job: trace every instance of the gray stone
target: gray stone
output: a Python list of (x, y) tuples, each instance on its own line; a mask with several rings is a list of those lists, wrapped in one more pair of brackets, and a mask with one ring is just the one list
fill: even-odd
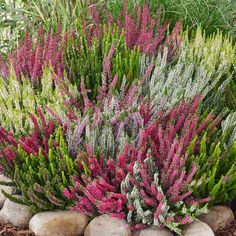
[[(15, 188), (7, 186), (1, 185), (0, 186), (0, 208), (2, 208), (6, 199), (7, 198), (3, 195), (2, 190), (3, 190), (7, 193), (12, 194), (12, 193), (14, 189)], [(9, 182), (11, 182), (11, 180), (3, 175), (4, 174), (0, 174), (0, 181)]]
[(12, 224), (15, 226), (28, 226), (29, 222), (33, 215), (28, 206), (19, 204), (11, 201), (8, 199), (7, 199), (4, 204), (3, 207), (0, 212), (0, 218), (3, 222)]
[(86, 229), (84, 235), (85, 236), (131, 236), (131, 231), (128, 229), (126, 221), (121, 219), (110, 217), (110, 216), (106, 214), (107, 215), (102, 215), (93, 219), (89, 224)]
[(194, 222), (184, 226), (183, 236), (214, 236), (214, 234), (211, 228), (206, 224), (197, 219)]
[(83, 235), (85, 229), (88, 223), (88, 217), (84, 215), (77, 212), (66, 210), (59, 210), (57, 211), (53, 211), (41, 212), (35, 215), (34, 216), (30, 221), (29, 228), (34, 232), (36, 236), (78, 236)]
[(213, 206), (209, 208), (209, 212), (205, 214), (202, 214), (199, 218), (201, 221), (209, 225), (214, 232), (215, 232), (220, 228), (224, 228), (234, 220), (234, 215), (232, 211), (229, 207), (218, 205), (220, 206)]
[(132, 233), (132, 236), (173, 236), (173, 234), (169, 231), (168, 230), (163, 228), (164, 229), (153, 227), (149, 227), (147, 228), (146, 228), (142, 230), (136, 231)]

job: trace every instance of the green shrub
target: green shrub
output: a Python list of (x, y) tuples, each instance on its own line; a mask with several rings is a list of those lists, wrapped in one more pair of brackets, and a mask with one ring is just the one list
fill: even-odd
[[(15, 156), (13, 163), (8, 163), (8, 168), (11, 167), (10, 175), (16, 188), (22, 193), (23, 198), (20, 200), (4, 192), (3, 193), (13, 201), (30, 206), (34, 212), (52, 209), (64, 209), (68, 206), (70, 202), (64, 195), (64, 189), (72, 184), (73, 176), (78, 176), (79, 172), (77, 161), (71, 158), (62, 132), (62, 128), (57, 128), (54, 134), (48, 140), (48, 153), (46, 156), (40, 148), (37, 154), (28, 154), (19, 144), (18, 148), (14, 148), (13, 146), (9, 147)], [(2, 159), (1, 165), (5, 166), (5, 172), (7, 168)]]
[(195, 152), (194, 145), (196, 149), (196, 138), (189, 147), (188, 152), (190, 156), (189, 163), (189, 168), (191, 168), (193, 163), (197, 163), (198, 170), (194, 178), (196, 182), (193, 184), (194, 190), (194, 195), (201, 198), (208, 197), (210, 198), (210, 204), (224, 204), (231, 201), (235, 198), (236, 192), (236, 144), (235, 129), (236, 125), (235, 120), (235, 113), (228, 115), (228, 117), (222, 122), (222, 126), (216, 133), (215, 129), (215, 137), (212, 139), (209, 135), (205, 134), (197, 145), (199, 150), (199, 155), (197, 156), (192, 154)]
[[(204, 0), (206, 1), (200, 0), (149, 0), (148, 3), (153, 15), (156, 15), (158, 7), (161, 8), (162, 16), (162, 21), (168, 20), (172, 28), (177, 20), (182, 20), (183, 24), (183, 28), (195, 31), (196, 27), (200, 26), (206, 30), (206, 34), (209, 35), (220, 30), (227, 34), (229, 31), (235, 38), (236, 34), (236, 30), (234, 25), (234, 21), (236, 14), (236, 3), (232, 0)], [(104, 5), (117, 17), (119, 13), (123, 6), (122, 1), (118, 0), (105, 0)], [(127, 0), (128, 5), (130, 9), (133, 9), (135, 4), (143, 5), (147, 1), (143, 0)]]
[[(49, 107), (62, 116), (65, 114), (65, 101), (69, 99), (68, 94), (63, 94), (59, 86), (54, 86), (55, 83), (52, 77), (51, 68), (46, 69), (46, 67), (43, 71), (43, 75), (40, 81), (40, 84), (34, 88), (29, 80), (22, 78), (21, 81), (17, 79), (13, 71), (7, 81), (6, 79), (0, 78), (0, 125), (9, 131), (11, 130), (16, 135), (24, 135), (32, 131), (33, 126), (29, 118), (29, 112), (38, 115), (36, 110), (37, 106), (41, 106), (44, 110), (47, 105)], [(78, 96), (78, 92), (76, 88), (69, 83), (66, 83), (71, 94), (76, 97)]]

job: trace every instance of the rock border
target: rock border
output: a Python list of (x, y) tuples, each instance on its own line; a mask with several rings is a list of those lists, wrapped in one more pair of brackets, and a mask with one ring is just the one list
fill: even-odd
[[(6, 199), (0, 212), (0, 220), (18, 227), (29, 226), (29, 229), (37, 236), (77, 236), (81, 235), (88, 236), (108, 236), (112, 235), (123, 236), (173, 236), (174, 234), (167, 229), (164, 228), (148, 227), (142, 230), (131, 232), (126, 221), (121, 219), (114, 218), (106, 214), (96, 217), (89, 222), (89, 218), (86, 216), (77, 212), (66, 210), (47, 211), (38, 213), (33, 216), (28, 206), (24, 206), (17, 203), (12, 202), (8, 199)], [(233, 212), (229, 207), (220, 205), (210, 207), (208, 213), (203, 214), (190, 224), (186, 225), (183, 229), (183, 236), (214, 236), (218, 230), (226, 227), (235, 220)]]

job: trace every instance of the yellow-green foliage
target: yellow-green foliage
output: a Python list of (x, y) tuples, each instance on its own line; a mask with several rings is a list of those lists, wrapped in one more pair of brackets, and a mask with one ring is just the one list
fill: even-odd
[(235, 47), (230, 36), (223, 36), (221, 32), (219, 32), (208, 37), (206, 37), (204, 32), (199, 26), (194, 35), (189, 41), (188, 38), (188, 32), (186, 33), (183, 45), (183, 47), (187, 48), (188, 53), (187, 54), (188, 58), (192, 61), (199, 64), (203, 64), (205, 68), (208, 72), (212, 73), (212, 80), (216, 77), (225, 75), (229, 76), (232, 69), (233, 64), (235, 60), (235, 51), (236, 53)]
[[(64, 102), (69, 98), (65, 93), (61, 93), (59, 86), (54, 86), (54, 82), (51, 73), (50, 69), (45, 69), (39, 85), (33, 86), (29, 80), (22, 78), (20, 82), (16, 77), (14, 73), (12, 73), (7, 81), (0, 77), (0, 123), (5, 129), (13, 131), (16, 135), (29, 133), (28, 132), (34, 127), (29, 117), (29, 112), (37, 115), (36, 108), (40, 106), (44, 109), (46, 105), (55, 111), (59, 115), (63, 116), (65, 109)], [(72, 84), (68, 83), (70, 93), (75, 96), (78, 94), (76, 87), (71, 85)], [(50, 116), (50, 114), (46, 112), (46, 116)]]
[(219, 92), (214, 104), (221, 104), (221, 109), (226, 105), (232, 109), (236, 108), (236, 54), (236, 48), (231, 36), (227, 35), (223, 35), (222, 32), (218, 32), (206, 37), (204, 32), (202, 28), (198, 27), (194, 35), (190, 38), (188, 32), (185, 33), (183, 43), (180, 49), (181, 52), (185, 50), (186, 56), (185, 61), (187, 58), (187, 63), (194, 63), (196, 67), (198, 65), (202, 65), (205, 70), (210, 76), (210, 80), (211, 82), (215, 81), (217, 84), (213, 90), (213, 94), (217, 94), (217, 90)]

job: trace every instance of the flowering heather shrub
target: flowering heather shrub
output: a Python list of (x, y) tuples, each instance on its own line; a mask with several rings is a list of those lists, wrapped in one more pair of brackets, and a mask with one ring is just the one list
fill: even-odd
[(155, 65), (147, 84), (146, 93), (148, 93), (153, 103), (157, 105), (157, 109), (169, 109), (178, 104), (181, 99), (191, 101), (194, 96), (201, 94), (204, 100), (204, 107), (208, 107), (217, 108), (220, 113), (227, 105), (232, 108), (234, 108), (235, 94), (235, 69), (233, 66), (235, 59), (235, 48), (230, 37), (224, 36), (220, 33), (215, 34), (210, 37), (206, 38), (201, 28), (198, 28), (194, 37), (189, 40), (186, 32), (185, 39), (179, 48), (176, 58), (177, 59), (168, 64), (167, 56), (167, 52), (164, 51), (163, 55), (158, 55), (157, 58), (142, 56), (140, 60), (140, 72), (141, 77), (151, 63)]
[[(62, 91), (60, 84), (59, 86), (55, 76), (52, 77), (50, 69), (44, 69), (40, 82), (40, 84), (35, 90), (29, 80), (22, 77), (20, 82), (14, 73), (12, 73), (7, 80), (2, 77), (0, 79), (0, 123), (6, 130), (14, 132), (14, 135), (24, 135), (29, 133), (33, 130), (33, 125), (31, 121), (29, 115), (29, 111), (30, 112), (37, 116), (36, 106), (40, 106), (44, 109), (47, 105), (61, 116), (67, 112), (68, 108), (65, 107), (65, 103), (70, 100), (74, 97), (78, 97), (78, 92), (75, 86), (73, 86), (65, 80)], [(46, 118), (50, 115), (46, 113)]]
[[(222, 97), (226, 99), (226, 103), (229, 107), (234, 109), (235, 107), (234, 100), (235, 102), (235, 83), (236, 77), (235, 68), (233, 65), (235, 61), (235, 51), (236, 49), (233, 40), (230, 36), (223, 36), (222, 32), (219, 32), (210, 36), (211, 37), (206, 37), (205, 34), (201, 28), (197, 28), (195, 35), (192, 39), (188, 40), (188, 35), (186, 34), (185, 40), (182, 46), (184, 48), (179, 50), (187, 50), (187, 62), (192, 62), (196, 65), (202, 65), (204, 69), (211, 75), (210, 80), (214, 83), (216, 79), (218, 82), (218, 86), (214, 90), (215, 92), (217, 88), (223, 84), (223, 93), (220, 94), (222, 101)], [(219, 97), (212, 99), (218, 101), (215, 104), (222, 102)], [(222, 104), (222, 108), (224, 108), (225, 104)], [(209, 101), (212, 102), (212, 100)]]
[(40, 28), (35, 43), (29, 35), (24, 36), (26, 37), (21, 41), (16, 49), (12, 53), (7, 55), (6, 62), (3, 63), (4, 67), (2, 67), (0, 73), (2, 77), (6, 79), (9, 77), (11, 63), (16, 75), (19, 80), (22, 76), (29, 80), (33, 83), (37, 83), (41, 77), (43, 73), (43, 66), (52, 66), (55, 73), (62, 75), (64, 70), (62, 59), (62, 51), (63, 39), (61, 35), (61, 28), (59, 27), (57, 32), (54, 36), (50, 33), (45, 34)]
[[(64, 196), (64, 188), (72, 184), (72, 175), (78, 175), (78, 169), (76, 160), (70, 158), (67, 146), (63, 136), (61, 128), (57, 128), (54, 134), (46, 137), (44, 135), (45, 141), (44, 145), (47, 145), (47, 154), (40, 148), (37, 153), (30, 151), (26, 153), (24, 146), (19, 145), (18, 148), (12, 148), (11, 151), (15, 155), (13, 167), (14, 167), (13, 175), (13, 182), (18, 189), (19, 189), (23, 196), (20, 200), (4, 192), (3, 192), (7, 197), (16, 202), (30, 206), (34, 212), (53, 209), (65, 209), (67, 205), (70, 201)], [(5, 156), (9, 157), (9, 149), (7, 154), (5, 151)]]
[(133, 83), (130, 87), (126, 88), (126, 80), (124, 77), (120, 90), (115, 90), (118, 79), (117, 74), (109, 85), (108, 72), (104, 68), (104, 72), (102, 85), (99, 90), (98, 103), (94, 104), (89, 100), (83, 84), (81, 84), (81, 91), (83, 102), (83, 111), (75, 112), (61, 123), (60, 124), (64, 127), (68, 127), (67, 134), (68, 147), (73, 157), (80, 150), (85, 150), (85, 143), (89, 143), (89, 144), (94, 152), (99, 147), (104, 154), (114, 157), (123, 149), (125, 142), (129, 141), (136, 142), (138, 141), (141, 130), (146, 126), (140, 112), (138, 103), (139, 97), (139, 89), (138, 84)]
[[(189, 159), (189, 167), (191, 169), (192, 163), (196, 163), (198, 167), (198, 170), (194, 178), (198, 181), (199, 188), (196, 184), (194, 187), (194, 196), (199, 197), (210, 197), (210, 204), (223, 204), (232, 200), (235, 198), (236, 190), (236, 162), (235, 158), (236, 154), (236, 139), (235, 132), (236, 128), (235, 117), (236, 113), (232, 113), (222, 122), (221, 127), (220, 136), (219, 133), (212, 143), (209, 139), (205, 134), (199, 142), (193, 139), (192, 145), (190, 145), (188, 149), (188, 153), (191, 157)], [(197, 144), (199, 151), (198, 158), (191, 156), (195, 151), (193, 147)]]
[[(122, 152), (115, 158), (101, 154), (97, 159), (89, 145), (87, 151), (77, 158), (87, 164), (79, 164), (84, 167), (85, 175), (75, 180), (74, 186), (65, 190), (65, 195), (69, 198), (74, 201), (72, 208), (86, 214), (91, 215), (110, 213), (112, 216), (126, 218), (134, 229), (147, 225), (166, 226), (180, 234), (180, 226), (192, 221), (198, 215), (205, 211), (205, 207), (201, 208), (201, 204), (209, 199), (193, 198), (193, 188), (198, 182), (194, 181), (194, 177), (198, 169), (196, 164), (191, 165), (190, 171), (186, 168), (189, 157), (187, 152), (189, 145), (192, 145), (192, 141), (196, 139), (200, 141), (205, 129), (214, 130), (220, 120), (214, 118), (211, 113), (206, 117), (199, 117), (197, 110), (199, 98), (196, 98), (194, 102), (189, 104), (185, 103), (181, 103), (178, 107), (173, 108), (168, 114), (160, 113), (157, 121), (151, 122), (143, 132), (139, 142), (135, 146), (127, 144)], [(197, 153), (197, 144), (195, 147)]]
[[(165, 49), (163, 55), (159, 54), (157, 58), (153, 59), (149, 58), (145, 56), (141, 57), (140, 64), (140, 74), (142, 78), (146, 70), (151, 67), (149, 66), (153, 64), (153, 68), (144, 83), (143, 89), (143, 93), (145, 97), (149, 98), (152, 102), (154, 111), (163, 110), (167, 111), (179, 104), (179, 102), (183, 99), (190, 102), (198, 95), (201, 94), (203, 100), (204, 99), (210, 96), (212, 91), (216, 86), (217, 82), (219, 82), (219, 78), (216, 78), (212, 84), (211, 81), (211, 73), (207, 73), (203, 65), (197, 65), (193, 63), (189, 63), (186, 50), (181, 50), (178, 58), (175, 63), (169, 64), (167, 58), (167, 49)], [(220, 91), (216, 91), (217, 94)]]
[(188, 58), (195, 62), (199, 64), (204, 62), (205, 69), (211, 72), (215, 72), (217, 76), (219, 73), (226, 74), (232, 69), (233, 62), (235, 57), (234, 54), (235, 50), (235, 46), (233, 43), (233, 39), (229, 36), (223, 36), (221, 32), (211, 35), (211, 37), (206, 37), (202, 28), (198, 27), (196, 31), (194, 36), (188, 40), (189, 36), (186, 30), (185, 40), (183, 42), (182, 46), (188, 48)]
[[(23, 136), (16, 139), (11, 132), (8, 132), (2, 128), (0, 130), (1, 143), (0, 162), (2, 173), (12, 179), (14, 186), (22, 193), (23, 197), (22, 199), (18, 199), (5, 192), (3, 192), (7, 197), (16, 202), (31, 206), (34, 211), (53, 209), (63, 209), (67, 206), (68, 202), (64, 195), (64, 188), (72, 184), (71, 179), (73, 175), (78, 175), (79, 170), (75, 159), (70, 158), (67, 146), (61, 127), (55, 128), (54, 122), (52, 121), (47, 122), (46, 119), (42, 113), (41, 109), (37, 109), (40, 119), (40, 123), (33, 114), (29, 114), (34, 125), (34, 131), (26, 137)], [(2, 184), (7, 184), (3, 182)]]
[(112, 27), (104, 25), (102, 30), (100, 32), (104, 31), (96, 37), (93, 35), (86, 35), (87, 33), (82, 30), (74, 33), (76, 37), (68, 38), (68, 42), (64, 49), (64, 58), (66, 73), (74, 85), (75, 84), (80, 88), (81, 78), (84, 78), (85, 87), (89, 90), (88, 97), (95, 100), (98, 93), (98, 89), (102, 82), (102, 74), (104, 65), (110, 68), (111, 74), (113, 77), (117, 73), (119, 80), (116, 86), (120, 86), (124, 74), (127, 78), (127, 84), (131, 84), (138, 76), (138, 71), (140, 50), (136, 49), (130, 50), (127, 46), (124, 39), (124, 33), (120, 32), (115, 24)]
[[(143, 7), (136, 5), (134, 9), (134, 12), (130, 13), (127, 6), (127, 1), (125, 0), (123, 2), (123, 8), (120, 12), (118, 18), (114, 18), (107, 8), (105, 11), (106, 15), (106, 20), (109, 25), (117, 24), (119, 26), (120, 30), (124, 29), (126, 43), (131, 50), (135, 47), (139, 47), (141, 51), (146, 54), (152, 55), (157, 53), (159, 49), (161, 49), (163, 44), (169, 48), (169, 52), (168, 57), (169, 59), (173, 56), (181, 41), (179, 35), (181, 27), (180, 22), (177, 22), (174, 28), (171, 33), (167, 34), (168, 23), (164, 21), (163, 26), (160, 21), (161, 15), (159, 10), (156, 18), (152, 18), (148, 4), (144, 4)], [(98, 34), (103, 15), (104, 15), (104, 5), (100, 10), (98, 5), (92, 4), (89, 8), (91, 13), (94, 25), (93, 30), (94, 34)]]
[[(138, 73), (139, 58), (140, 50), (136, 48), (131, 51), (125, 43), (124, 33), (120, 32), (117, 26), (111, 27), (104, 25), (102, 35), (92, 36), (87, 33), (86, 29), (79, 29), (83, 26), (80, 25), (78, 30), (61, 34), (60, 27), (55, 35), (41, 31), (39, 32), (35, 43), (27, 34), (25, 38), (19, 45), (12, 54), (9, 54), (6, 60), (0, 59), (0, 75), (5, 79), (9, 79), (11, 64), (18, 79), (25, 78), (30, 80), (33, 86), (37, 87), (43, 75), (43, 69), (51, 67), (56, 75), (60, 78), (66, 78), (74, 85), (80, 86), (81, 78), (84, 78), (86, 88), (90, 90), (89, 97), (96, 99), (98, 87), (101, 85), (101, 78), (104, 61), (107, 56), (111, 57), (111, 70), (113, 75), (119, 74), (119, 81), (118, 85), (120, 86), (123, 75), (127, 75), (127, 83), (131, 84), (133, 80), (137, 77)], [(109, 55), (108, 55), (110, 48), (113, 48)]]
[[(164, 50), (163, 55), (159, 54), (157, 58), (153, 60), (148, 57), (144, 56), (141, 59), (140, 77), (138, 81), (133, 82), (129, 87), (126, 86), (127, 82), (124, 76), (120, 89), (116, 89), (119, 80), (116, 74), (113, 80), (110, 64), (111, 64), (110, 52), (113, 50), (111, 48), (103, 65), (102, 86), (98, 89), (99, 93), (96, 105), (89, 101), (87, 93), (83, 85), (80, 90), (82, 95), (84, 111), (82, 113), (88, 113), (92, 121), (87, 120), (82, 126), (78, 120), (82, 121), (81, 116), (81, 109), (78, 114), (74, 114), (75, 125), (71, 125), (67, 136), (67, 140), (71, 144), (69, 148), (75, 153), (79, 143), (82, 144), (85, 134), (85, 139), (90, 145), (95, 152), (98, 146), (104, 154), (114, 157), (124, 148), (124, 145), (127, 141), (136, 143), (140, 137), (140, 133), (149, 121), (155, 119), (158, 115), (158, 111), (162, 110), (167, 112), (176, 105), (183, 99), (191, 102), (197, 94), (202, 94), (202, 98), (208, 98), (218, 81), (217, 79), (212, 83), (210, 82), (211, 76), (205, 72), (203, 66), (185, 65), (186, 60), (186, 51), (183, 51), (178, 61), (174, 64), (169, 64), (167, 60), (167, 50)], [(149, 112), (150, 117), (146, 118), (140, 114), (142, 109), (152, 109)]]
[[(52, 111), (56, 114), (64, 121), (66, 115), (73, 113), (73, 109), (78, 111), (78, 107), (85, 92), (87, 97), (90, 94), (83, 81), (83, 86), (80, 85), (79, 91), (76, 84), (75, 86), (65, 78), (63, 78), (51, 72), (53, 70), (45, 68), (39, 84), (34, 87), (28, 79), (22, 77), (20, 82), (12, 71), (12, 73), (8, 79), (0, 78), (0, 112), (1, 110), (0, 119), (0, 123), (5, 129), (13, 131), (15, 135), (27, 134), (31, 131), (33, 127), (28, 114), (29, 111), (36, 115), (37, 112), (35, 107), (40, 106), (44, 109)], [(111, 65), (112, 61), (112, 56), (115, 50), (114, 45), (109, 49), (107, 57), (104, 59), (103, 68), (104, 68), (103, 72), (100, 76), (102, 79), (103, 87), (109, 85), (112, 81), (112, 69)], [(120, 81), (117, 76), (117, 80), (111, 90), (109, 96), (114, 92), (112, 92)], [(83, 109), (87, 109), (86, 105), (79, 108), (79, 112), (84, 112)], [(100, 99), (103, 104), (103, 96), (101, 93)], [(123, 87), (132, 81), (122, 84)], [(106, 93), (109, 92), (105, 90), (102, 92)], [(47, 118), (50, 113), (46, 113)], [(73, 107), (69, 106), (72, 102)], [(118, 62), (120, 59), (114, 59)], [(120, 67), (118, 63), (116, 67)], [(106, 81), (107, 85), (104, 84)], [(124, 96), (120, 94), (121, 97)]]
[(0, 144), (1, 148), (0, 155), (0, 166), (1, 164), (3, 174), (11, 178), (15, 177), (14, 176), (14, 162), (17, 157), (16, 151), (20, 146), (25, 154), (29, 155), (31, 154), (37, 156), (41, 152), (46, 157), (48, 156), (49, 148), (48, 144), (48, 140), (54, 132), (55, 127), (55, 123), (52, 121), (47, 122), (45, 117), (42, 112), (41, 108), (38, 108), (37, 110), (39, 117), (39, 121), (31, 112), (29, 115), (35, 129), (27, 136), (23, 136), (16, 138), (11, 131), (7, 131), (2, 127), (0, 127)]

